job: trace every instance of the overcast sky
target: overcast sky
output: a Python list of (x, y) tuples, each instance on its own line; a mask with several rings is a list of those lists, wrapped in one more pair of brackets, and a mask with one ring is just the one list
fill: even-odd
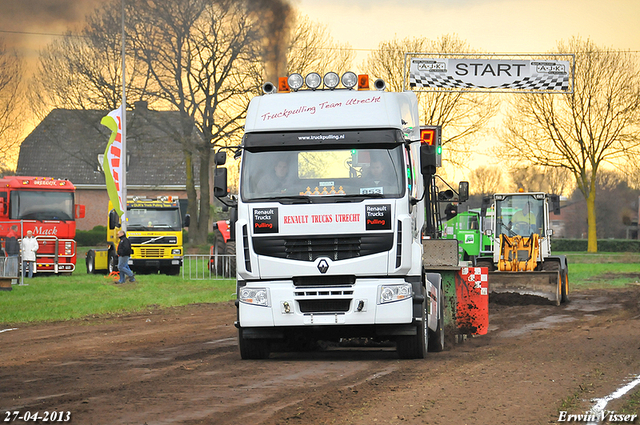
[[(456, 34), (474, 49), (489, 53), (542, 53), (555, 50), (558, 41), (567, 40), (574, 36), (589, 38), (599, 46), (640, 52), (640, 0), (408, 0), (400, 1), (378, 0), (292, 0), (294, 5), (313, 20), (326, 25), (335, 40), (346, 41), (358, 52), (354, 71), (359, 71), (358, 67), (371, 49), (376, 49), (380, 42), (395, 38), (420, 37), (435, 39), (446, 34)], [(473, 167), (482, 164), (495, 164), (496, 160), (487, 150), (497, 143), (493, 135), (475, 141), (478, 150), (469, 157)], [(450, 169), (451, 178), (462, 178), (459, 172), (453, 173)]]
[[(301, 13), (326, 26), (335, 41), (347, 42), (358, 52), (353, 71), (360, 72), (359, 65), (371, 50), (376, 49), (381, 42), (394, 38), (423, 37), (434, 39), (446, 34), (457, 34), (460, 39), (467, 42), (473, 49), (489, 53), (541, 53), (554, 50), (558, 41), (577, 36), (589, 38), (599, 46), (640, 52), (640, 0), (400, 0), (290, 0), (291, 4)], [(0, 0), (0, 36), (16, 48), (34, 64), (38, 50), (54, 39), (56, 35), (78, 27), (90, 11), (105, 0)]]
[(394, 38), (423, 37), (434, 39), (446, 34), (455, 34), (469, 43), (472, 48), (491, 53), (538, 53), (553, 50), (558, 41), (576, 36), (592, 39), (597, 45), (640, 52), (640, 0), (408, 0), (400, 1), (378, 0), (292, 0), (300, 11), (328, 27), (334, 39), (348, 41), (354, 49), (364, 50), (365, 54), (360, 53), (359, 58), (366, 56), (366, 50), (377, 48), (380, 42)]

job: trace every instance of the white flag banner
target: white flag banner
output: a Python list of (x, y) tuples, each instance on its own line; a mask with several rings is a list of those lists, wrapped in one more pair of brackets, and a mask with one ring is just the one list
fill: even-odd
[(123, 135), (122, 126), (122, 107), (112, 111), (106, 116), (102, 118), (101, 124), (112, 130), (112, 134), (110, 138), (104, 153), (103, 166), (108, 194), (111, 201), (118, 215), (122, 216), (125, 210), (125, 201), (123, 198), (122, 178), (125, 168), (123, 157), (123, 150), (122, 139)]
[(446, 90), (493, 91), (561, 92), (566, 92), (570, 90), (571, 65), (569, 61), (543, 60), (536, 60), (449, 58), (415, 58), (411, 58), (409, 73), (409, 83), (410, 89), (430, 88)]

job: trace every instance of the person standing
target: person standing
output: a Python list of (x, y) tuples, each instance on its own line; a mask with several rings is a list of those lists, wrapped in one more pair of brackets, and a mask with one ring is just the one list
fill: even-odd
[(39, 248), (39, 245), (36, 238), (33, 236), (33, 232), (29, 230), (26, 237), (22, 239), (22, 257), (23, 261), (22, 276), (24, 278), (27, 265), (29, 269), (28, 278), (32, 278), (35, 271), (36, 253)]
[[(5, 239), (5, 251), (7, 256), (4, 273), (5, 276), (16, 277), (18, 276), (18, 269), (20, 249), (20, 243), (18, 242), (19, 236), (17, 232), (18, 229), (16, 225), (12, 225)], [(12, 279), (12, 284), (16, 284), (19, 279)]]
[(121, 284), (125, 283), (125, 275), (129, 278), (130, 282), (135, 282), (135, 278), (133, 273), (129, 267), (128, 263), (132, 252), (131, 244), (124, 231), (120, 230), (118, 233), (118, 237), (120, 241), (117, 248), (117, 253), (119, 258), (118, 261), (119, 279), (118, 283)]

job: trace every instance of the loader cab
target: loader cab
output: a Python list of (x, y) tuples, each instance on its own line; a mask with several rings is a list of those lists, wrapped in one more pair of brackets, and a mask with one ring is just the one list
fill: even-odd
[(542, 237), (546, 234), (545, 211), (545, 194), (512, 194), (510, 195), (495, 195), (496, 233), (511, 236), (519, 236), (528, 237), (533, 234), (537, 234)]

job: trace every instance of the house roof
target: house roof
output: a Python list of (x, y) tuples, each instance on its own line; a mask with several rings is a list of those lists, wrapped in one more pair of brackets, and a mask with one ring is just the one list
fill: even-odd
[[(99, 122), (109, 112), (96, 110), (82, 110), (54, 109), (45, 118), (25, 139), (21, 145), (16, 173), (20, 175), (44, 176), (67, 179), (76, 185), (105, 185), (105, 177), (97, 156), (104, 153), (111, 131)], [(127, 112), (127, 142), (126, 146), (129, 163), (127, 178), (127, 186), (175, 186), (184, 187), (186, 183), (186, 169), (182, 146), (171, 134), (180, 136), (179, 113), (171, 111), (151, 111), (142, 106)]]

